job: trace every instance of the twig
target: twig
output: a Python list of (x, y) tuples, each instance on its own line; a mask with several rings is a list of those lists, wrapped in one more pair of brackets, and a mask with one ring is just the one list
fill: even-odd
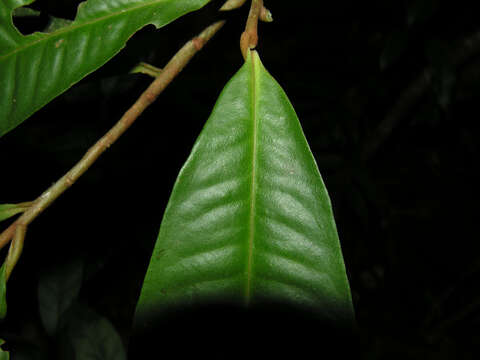
[(15, 234), (11, 243), (8, 254), (6, 260), (5, 274), (5, 278), (8, 282), (8, 280), (21, 254), (26, 233), (27, 227), (26, 225), (18, 225), (16, 228)]
[(241, 7), (247, 1), (245, 0), (227, 0), (224, 4), (219, 10), (222, 11), (230, 11)]
[(252, 0), (252, 2), (249, 14), (246, 25), (245, 31), (242, 33), (240, 41), (240, 47), (243, 55), (245, 59), (249, 49), (252, 49), (256, 47), (258, 43), (258, 22), (263, 6), (263, 0)]
[(26, 211), (0, 235), (0, 249), (4, 247), (13, 237), (19, 227), (25, 227), (29, 224), (66, 190), (75, 183), (80, 176), (99, 158), (101, 154), (115, 142), (133, 123), (170, 83), (175, 77), (187, 64), (190, 60), (213, 36), (223, 25), (225, 21), (219, 21), (206, 28), (202, 33), (185, 44), (174, 56), (165, 67), (159, 75), (141, 95), (133, 105), (122, 117), (113, 128), (110, 129), (95, 145), (91, 147), (80, 161), (69, 171), (39, 197), (34, 201), (30, 208)]

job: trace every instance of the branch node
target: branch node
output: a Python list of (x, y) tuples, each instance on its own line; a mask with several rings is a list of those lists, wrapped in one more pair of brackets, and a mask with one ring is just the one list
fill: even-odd
[(68, 187), (69, 185), (69, 187), (72, 186), (74, 184), (75, 180), (74, 181), (68, 173), (65, 177), (65, 181)]
[(252, 2), (249, 14), (246, 25), (245, 30), (242, 34), (240, 40), (240, 46), (243, 57), (246, 59), (247, 54), (249, 49), (253, 49), (257, 46), (258, 42), (258, 22), (263, 6), (263, 0), (252, 0)]

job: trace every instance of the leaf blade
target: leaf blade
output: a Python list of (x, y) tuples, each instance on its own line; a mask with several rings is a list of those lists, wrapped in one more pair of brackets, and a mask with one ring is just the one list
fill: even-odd
[(273, 301), (307, 308), (334, 321), (353, 322), (353, 312), (348, 283), (329, 197), (294, 110), (280, 86), (264, 68), (256, 52), (252, 52), (246, 63), (225, 87), (178, 178), (165, 213), (137, 307), (136, 319), (140, 324), (153, 313), (165, 311), (174, 306), (219, 302), (238, 304), (269, 302)]
[(198, 9), (206, 4), (209, 0), (101, 0), (89, 0), (79, 5), (76, 19), (70, 25), (64, 26), (51, 33), (35, 33), (24, 37), (13, 25), (11, 12), (20, 6), (30, 4), (32, 0), (7, 0), (0, 12), (0, 73), (1, 88), (0, 93), (0, 136), (13, 129), (36, 111), (84, 77), (103, 65), (123, 48), (130, 36), (147, 24), (152, 24), (159, 28), (187, 13)]

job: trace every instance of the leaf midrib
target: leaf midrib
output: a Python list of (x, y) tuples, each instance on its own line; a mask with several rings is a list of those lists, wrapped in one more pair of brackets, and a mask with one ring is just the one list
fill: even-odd
[[(53, 33), (49, 33), (37, 32), (37, 34), (41, 34), (45, 36), (34, 41), (27, 43), (26, 45), (15, 48), (13, 51), (3, 56), (0, 56), (0, 62), (7, 58), (15, 54), (39, 43), (43, 41), (47, 41), (55, 38), (65, 33), (72, 32), (77, 29), (91, 25), (122, 14), (127, 14), (142, 8), (146, 8), (153, 5), (157, 5), (168, 0), (153, 0), (153, 1), (132, 7), (125, 11), (120, 10), (98, 18), (78, 24), (77, 25), (75, 20), (71, 25), (65, 27), (58, 30)], [(26, 36), (22, 36), (25, 38)]]
[(246, 297), (246, 303), (250, 303), (251, 291), (251, 282), (253, 262), (253, 251), (255, 232), (256, 195), (257, 159), (257, 144), (258, 122), (257, 110), (258, 108), (257, 100), (258, 96), (258, 88), (255, 64), (255, 51), (250, 51), (252, 70), (251, 68), (252, 94), (251, 109), (253, 117), (252, 152), (252, 165), (251, 188), (249, 224), (248, 249), (247, 272)]

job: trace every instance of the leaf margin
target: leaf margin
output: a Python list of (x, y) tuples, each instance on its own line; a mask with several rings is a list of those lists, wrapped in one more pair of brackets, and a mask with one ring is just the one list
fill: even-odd
[[(351, 328), (355, 321), (351, 293), (340, 244), (338, 238), (338, 234), (335, 222), (333, 216), (333, 211), (331, 201), (320, 173), (317, 164), (306, 139), (296, 113), (286, 94), (278, 83), (265, 68), (261, 62), (257, 52), (252, 50), (241, 69), (231, 78), (225, 86), (216, 102), (212, 112), (195, 143), (191, 152), (188, 158), (180, 171), (174, 186), (160, 227), (160, 231), (147, 271), (135, 314), (135, 324), (136, 328), (144, 326), (148, 318), (152, 316), (157, 317), (161, 311), (159, 309), (160, 305), (155, 305), (155, 297), (159, 298), (160, 294), (154, 295), (153, 294), (151, 282), (162, 278), (162, 274), (154, 272), (152, 264), (166, 255), (164, 253), (171, 251), (165, 245), (159, 246), (160, 240), (162, 236), (162, 230), (167, 215), (173, 206), (174, 198), (176, 195), (177, 187), (184, 177), (196, 177), (195, 172), (187, 170), (188, 166), (192, 160), (199, 147), (207, 127), (222, 99), (226, 90), (243, 69), (251, 64), (257, 64), (253, 68), (253, 72), (258, 74), (261, 71), (278, 86), (286, 101), (298, 124), (298, 129), (301, 133), (303, 138), (303, 145), (308, 151), (308, 156), (320, 180), (323, 191), (325, 192), (326, 200), (322, 206), (327, 209), (327, 217), (330, 216), (332, 223), (332, 230), (336, 239), (335, 250), (339, 256), (334, 262), (338, 260), (337, 269), (340, 273), (340, 281), (344, 291), (340, 298), (334, 298), (328, 299), (332, 311), (338, 313), (339, 317), (338, 325), (342, 327), (345, 326)], [(170, 290), (160, 288), (160, 292), (166, 293)], [(249, 301), (247, 296), (244, 302), (247, 306)], [(163, 305), (167, 304), (167, 300), (159, 302), (164, 304)], [(146, 287), (151, 288), (145, 292)], [(146, 286), (147, 281), (151, 283)], [(255, 84), (255, 77), (253, 81)]]

